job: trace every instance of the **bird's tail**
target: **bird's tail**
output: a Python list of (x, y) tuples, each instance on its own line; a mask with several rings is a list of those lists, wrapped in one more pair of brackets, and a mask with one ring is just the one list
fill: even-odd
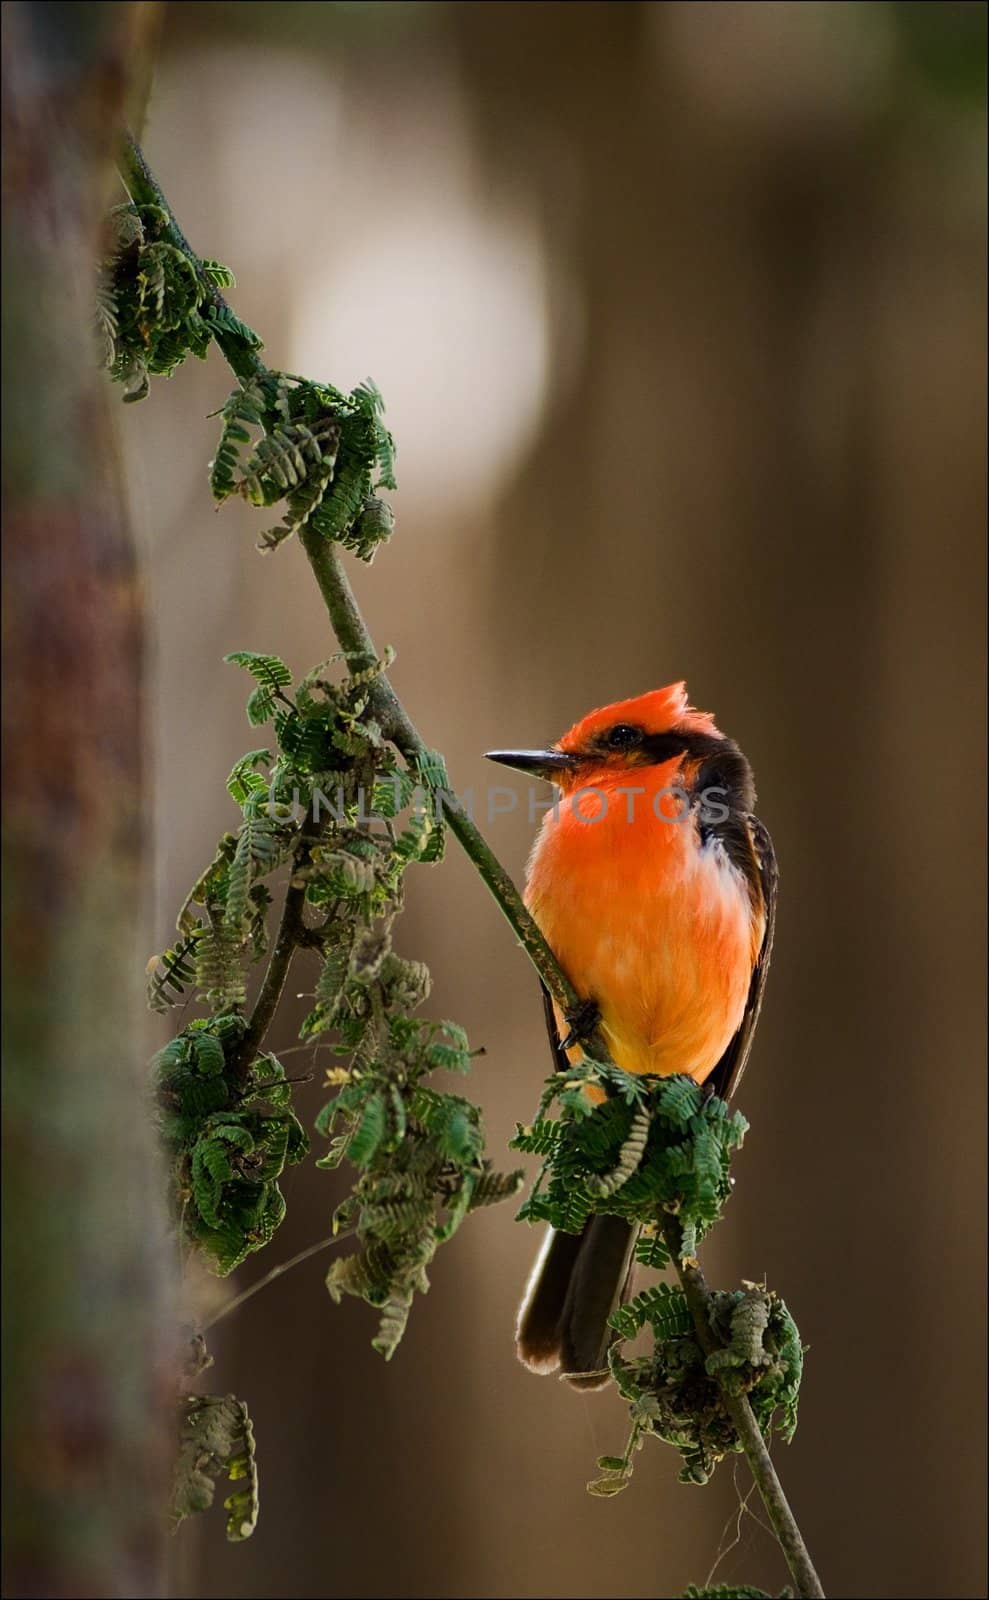
[(633, 1252), (638, 1229), (623, 1219), (611, 1216), (590, 1217), (579, 1235), (549, 1230), (533, 1269), (519, 1313), (516, 1334), (518, 1358), (533, 1371), (545, 1374), (559, 1369), (576, 1388), (598, 1388), (608, 1381), (607, 1351), (615, 1335), (608, 1325), (608, 1318), (617, 1307), (628, 1299), (634, 1267)]

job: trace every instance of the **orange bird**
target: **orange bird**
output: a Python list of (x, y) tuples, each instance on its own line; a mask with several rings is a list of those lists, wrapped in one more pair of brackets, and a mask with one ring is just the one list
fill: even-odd
[[(691, 708), (683, 682), (593, 711), (546, 751), (491, 751), (488, 758), (555, 783), (561, 792), (546, 813), (529, 861), (525, 901), (583, 1003), (576, 1014), (563, 1017), (544, 995), (556, 1070), (563, 1070), (581, 1040), (598, 1024), (616, 1064), (633, 1073), (687, 1074), (725, 1098), (737, 1084), (751, 1047), (772, 946), (777, 878), (775, 857), (768, 831), (752, 814), (755, 800), (751, 767), (737, 745), (718, 730), (711, 715)], [(591, 1217), (580, 1236), (549, 1230), (525, 1292), (516, 1329), (519, 1359), (540, 1374), (561, 1369), (577, 1387), (590, 1388), (607, 1381), (608, 1317), (630, 1291), (635, 1231), (623, 1218)]]

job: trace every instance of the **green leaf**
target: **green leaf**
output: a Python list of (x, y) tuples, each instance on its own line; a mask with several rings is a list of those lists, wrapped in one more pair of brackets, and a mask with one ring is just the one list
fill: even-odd
[(283, 691), (292, 681), (291, 673), (280, 657), (247, 651), (239, 651), (226, 655), (224, 660), (242, 667), (251, 674), (258, 686), (252, 693), (247, 703), (247, 716), (251, 725), (260, 725), (271, 719), (275, 711), (276, 700), (285, 698)]
[(535, 1123), (527, 1125), (517, 1124), (515, 1136), (509, 1141), (509, 1148), (524, 1152), (552, 1156), (558, 1148), (562, 1134), (563, 1124), (549, 1119), (538, 1119)]
[(259, 1492), (253, 1426), (245, 1404), (232, 1396), (188, 1395), (180, 1403), (179, 1441), (170, 1502), (170, 1518), (174, 1528), (188, 1516), (208, 1509), (214, 1501), (216, 1479), (223, 1475), (233, 1482), (242, 1482), (244, 1487), (226, 1499), (228, 1540), (238, 1542), (250, 1536), (258, 1522)]
[(611, 1498), (624, 1491), (628, 1485), (628, 1476), (616, 1475), (593, 1480), (587, 1484), (587, 1492), (596, 1497)]
[(236, 281), (232, 269), (213, 259), (204, 257), (200, 258), (202, 267), (211, 282), (221, 289), (232, 288), (236, 287)]
[(661, 1270), (669, 1264), (670, 1257), (665, 1245), (658, 1233), (649, 1234), (644, 1232), (637, 1239), (635, 1249), (635, 1259), (640, 1265), (657, 1270)]
[(227, 780), (227, 790), (237, 804), (243, 806), (252, 796), (268, 792), (268, 781), (255, 770), (261, 764), (270, 764), (273, 759), (271, 751), (265, 747), (245, 753), (235, 764)]
[(356, 1166), (361, 1167), (369, 1164), (385, 1136), (386, 1128), (386, 1115), (384, 1099), (376, 1093), (369, 1096), (364, 1104), (360, 1119), (347, 1145), (347, 1157)]
[(237, 337), (254, 350), (259, 350), (264, 347), (264, 342), (258, 334), (245, 323), (227, 306), (219, 306), (209, 303), (203, 312), (204, 318), (213, 330)]
[(249, 651), (236, 651), (228, 654), (223, 658), (226, 662), (239, 665), (251, 674), (260, 685), (274, 692), (291, 684), (292, 676), (287, 666), (278, 656)]
[(161, 955), (152, 959), (154, 964), (147, 990), (149, 1008), (163, 1014), (184, 996), (186, 988), (196, 979), (196, 947), (201, 934), (201, 927), (197, 924), (172, 948), (166, 949)]
[(649, 1322), (659, 1340), (693, 1336), (693, 1322), (681, 1289), (662, 1283), (650, 1287), (616, 1310), (608, 1320), (624, 1339), (633, 1339), (645, 1324)]

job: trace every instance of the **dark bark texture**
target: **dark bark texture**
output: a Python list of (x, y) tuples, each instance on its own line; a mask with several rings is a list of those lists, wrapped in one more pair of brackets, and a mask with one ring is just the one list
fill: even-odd
[(3, 500), (4, 796), (4, 883), (6, 1124), (4, 1138), (4, 1459), (5, 1593), (20, 1596), (146, 1596), (160, 1593), (164, 1453), (160, 1423), (169, 1396), (163, 1346), (161, 1202), (143, 1083), (147, 1041), (137, 989), (143, 836), (142, 611), (138, 566), (125, 512), (106, 391), (92, 337), (94, 275), (103, 210), (112, 199), (115, 144), (147, 55), (154, 8), (127, 4), (15, 4), (5, 7), (3, 87), (5, 488)]

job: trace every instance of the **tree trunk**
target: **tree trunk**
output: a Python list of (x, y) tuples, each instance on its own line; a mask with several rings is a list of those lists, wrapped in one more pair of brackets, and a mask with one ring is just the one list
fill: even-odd
[(169, 1395), (163, 1340), (163, 1217), (145, 1090), (147, 1042), (137, 988), (144, 942), (140, 914), (143, 833), (142, 612), (137, 564), (123, 503), (106, 385), (97, 368), (91, 329), (102, 212), (113, 199), (114, 146), (149, 54), (153, 7), (127, 4), (18, 4), (4, 7), (4, 381), (7, 403), (4, 508), (4, 940), (6, 949), (4, 1195), (5, 1384), (4, 1459), (5, 1593), (20, 1596), (147, 1596), (161, 1593), (163, 1418)]

